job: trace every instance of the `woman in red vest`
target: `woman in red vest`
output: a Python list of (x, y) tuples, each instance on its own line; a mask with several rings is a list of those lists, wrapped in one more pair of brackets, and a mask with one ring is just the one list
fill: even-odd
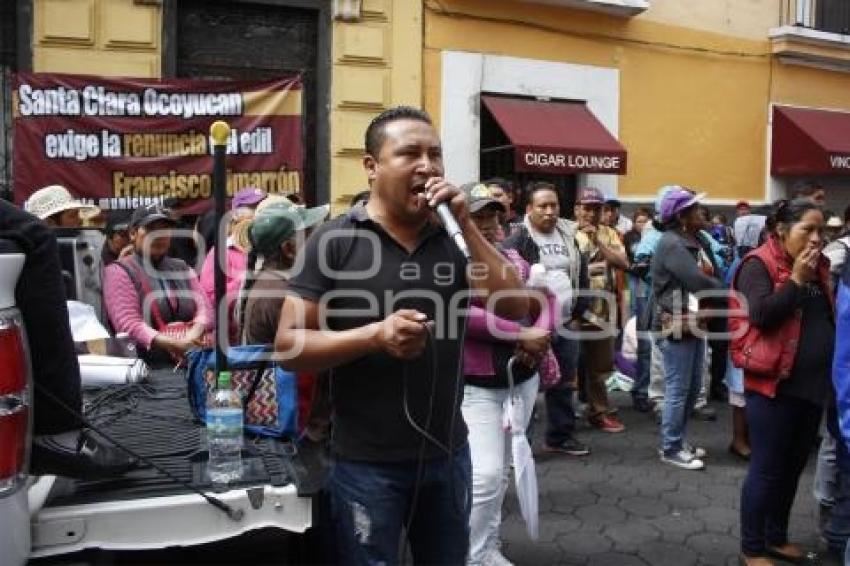
[(742, 488), (741, 515), (742, 562), (748, 565), (771, 565), (777, 559), (803, 564), (814, 563), (818, 558), (788, 541), (788, 522), (799, 479), (815, 441), (824, 405), (830, 395), (830, 380), (835, 334), (834, 315), (828, 276), (828, 262), (822, 254), (824, 219), (820, 209), (807, 201), (780, 201), (766, 224), (770, 234), (765, 243), (745, 257), (732, 286), (746, 298), (749, 306), (748, 317), (730, 322), (730, 329), (734, 336), (739, 328), (746, 331), (731, 343), (733, 362), (744, 369), (747, 420), (750, 434), (751, 456), (749, 471)]

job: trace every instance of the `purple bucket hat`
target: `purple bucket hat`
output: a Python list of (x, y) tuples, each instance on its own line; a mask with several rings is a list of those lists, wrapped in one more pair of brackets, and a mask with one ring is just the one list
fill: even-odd
[(677, 214), (686, 209), (698, 203), (705, 197), (706, 193), (701, 193), (695, 194), (680, 187), (669, 190), (661, 200), (659, 213), (661, 222), (666, 223), (674, 219)]

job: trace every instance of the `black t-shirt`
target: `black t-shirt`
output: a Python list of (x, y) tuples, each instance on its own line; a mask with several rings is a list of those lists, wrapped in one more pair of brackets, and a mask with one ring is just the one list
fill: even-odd
[[(322, 226), (311, 235), (305, 247), (303, 268), (296, 267), (289, 289), (306, 300), (323, 304), (330, 330), (338, 331), (360, 327), (381, 320), (400, 308), (413, 308), (424, 313), (435, 322), (433, 337), (421, 358), (405, 362), (383, 353), (370, 354), (333, 369), (331, 373), (331, 401), (334, 422), (332, 446), (339, 456), (346, 459), (374, 461), (400, 461), (417, 459), (424, 438), (410, 423), (405, 413), (405, 388), (410, 417), (423, 429), (431, 414), (428, 432), (445, 447), (457, 448), (466, 442), (467, 429), (460, 413), (463, 381), (459, 373), (461, 350), (460, 332), (465, 324), (465, 311), (468, 300), (466, 261), (443, 230), (430, 224), (424, 229), (414, 251), (410, 254), (369, 217), (365, 207), (356, 208)], [(445, 454), (438, 446), (427, 440), (425, 456), (433, 457)], [(431, 404), (432, 384), (436, 393)]]

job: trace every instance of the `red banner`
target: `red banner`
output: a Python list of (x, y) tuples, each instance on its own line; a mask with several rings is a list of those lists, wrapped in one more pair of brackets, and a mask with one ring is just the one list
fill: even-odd
[(65, 185), (73, 195), (106, 209), (133, 209), (148, 202), (172, 197), (197, 201), (212, 198), (212, 149), (208, 128), (215, 120), (224, 120), (232, 127), (228, 147), (227, 196), (251, 185), (278, 194), (301, 193), (303, 179), (302, 114), (302, 85), (300, 77), (258, 82), (102, 78), (91, 76), (27, 73), (17, 74), (13, 96), (14, 136), (14, 181), (15, 201), (20, 204), (39, 188), (53, 184)]

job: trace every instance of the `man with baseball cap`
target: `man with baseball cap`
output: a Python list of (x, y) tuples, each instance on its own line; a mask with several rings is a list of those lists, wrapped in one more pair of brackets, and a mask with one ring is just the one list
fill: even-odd
[(624, 431), (625, 427), (613, 411), (609, 403), (606, 382), (614, 368), (614, 359), (617, 317), (614, 269), (626, 269), (628, 265), (624, 248), (616, 230), (601, 224), (601, 210), (605, 200), (598, 188), (588, 187), (579, 190), (574, 211), (578, 227), (576, 238), (580, 252), (587, 263), (591, 290), (605, 295), (589, 299), (590, 305), (582, 323), (583, 336), (582, 351), (586, 375), (585, 388), (588, 400), (588, 422), (603, 432), (616, 433)]

